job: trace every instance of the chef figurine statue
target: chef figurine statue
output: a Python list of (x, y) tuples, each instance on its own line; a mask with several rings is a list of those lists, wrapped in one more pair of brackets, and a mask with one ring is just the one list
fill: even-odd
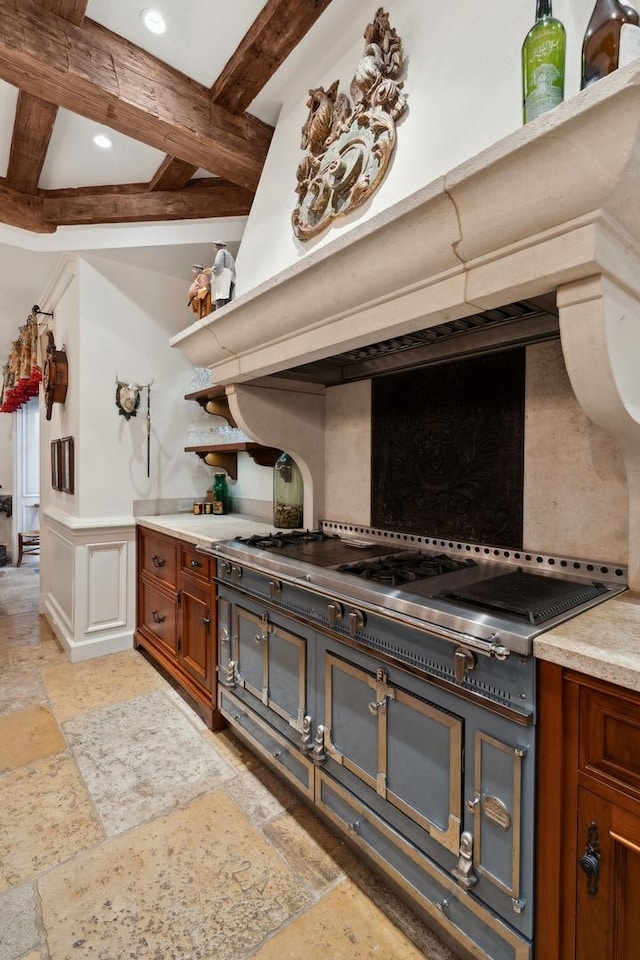
[(236, 270), (234, 258), (228, 250), (225, 242), (217, 240), (214, 244), (215, 256), (213, 265), (211, 269), (213, 293), (216, 309), (221, 307), (230, 302), (234, 295), (236, 276)]
[(205, 269), (202, 265), (193, 265), (192, 270), (192, 282), (189, 288), (188, 295), (188, 306), (191, 306), (193, 311), (201, 318), (211, 312), (210, 279), (210, 268)]

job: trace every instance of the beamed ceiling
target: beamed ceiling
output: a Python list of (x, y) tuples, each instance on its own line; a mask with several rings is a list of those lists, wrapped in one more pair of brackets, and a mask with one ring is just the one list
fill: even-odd
[[(0, 222), (36, 233), (51, 233), (61, 226), (240, 217), (248, 214), (270, 143), (275, 118), (252, 114), (251, 105), (332, 0), (232, 0), (158, 0), (0, 0), (0, 69), (6, 116), (13, 91), (17, 92), (11, 135), (6, 147), (6, 175), (0, 178)], [(90, 142), (89, 131), (95, 127), (114, 132), (126, 161), (109, 167)], [(160, 39), (145, 31), (140, 22), (141, 9), (152, 6), (167, 14), (168, 30)], [(126, 173), (147, 170), (144, 181)], [(78, 133), (87, 130), (86, 147)], [(111, 168), (113, 182), (103, 179)]]

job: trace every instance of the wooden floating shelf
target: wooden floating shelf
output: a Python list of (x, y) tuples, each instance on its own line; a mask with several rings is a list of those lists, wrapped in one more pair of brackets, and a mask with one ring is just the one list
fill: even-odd
[(196, 402), (210, 415), (223, 417), (232, 427), (238, 427), (230, 411), (227, 397), (223, 386), (215, 386), (198, 390), (185, 395), (185, 399)]
[(261, 444), (250, 442), (239, 442), (241, 443), (192, 446), (184, 447), (185, 451), (194, 453), (210, 466), (219, 467), (225, 470), (233, 480), (237, 480), (237, 452), (246, 452), (257, 465), (273, 467), (282, 451), (276, 448), (262, 446)]

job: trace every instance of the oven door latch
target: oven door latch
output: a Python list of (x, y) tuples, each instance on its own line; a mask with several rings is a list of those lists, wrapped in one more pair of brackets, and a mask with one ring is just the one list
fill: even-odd
[(381, 668), (377, 668), (375, 680), (369, 680), (369, 686), (375, 690), (375, 700), (367, 704), (369, 712), (375, 715), (380, 711), (385, 709), (389, 699), (395, 699), (395, 691), (393, 687), (389, 686), (387, 682), (388, 676), (386, 671)]
[(464, 831), (460, 837), (459, 858), (457, 863), (451, 872), (453, 876), (456, 880), (464, 889), (468, 889), (476, 884), (479, 878), (473, 867), (473, 837), (470, 832)]

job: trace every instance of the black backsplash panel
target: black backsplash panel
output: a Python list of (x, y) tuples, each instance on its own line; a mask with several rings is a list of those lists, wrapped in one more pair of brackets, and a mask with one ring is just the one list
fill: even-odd
[(525, 347), (506, 352), (392, 375), (372, 381), (372, 523), (374, 527), (449, 539), (514, 548), (522, 547), (524, 426)]

